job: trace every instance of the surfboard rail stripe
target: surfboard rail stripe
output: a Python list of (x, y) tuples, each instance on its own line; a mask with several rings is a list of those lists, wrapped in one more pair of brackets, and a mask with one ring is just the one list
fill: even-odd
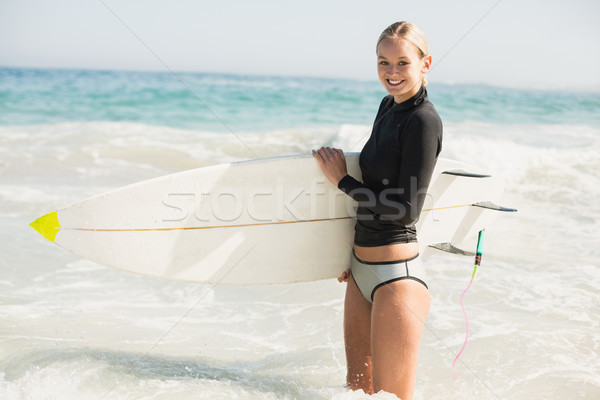
[[(56, 211), (47, 214), (39, 218), (30, 224), (36, 231), (49, 241), (54, 242), (59, 230), (65, 230), (95, 232), (149, 232), (172, 231), (200, 230), (226, 228), (240, 228), (258, 226), (280, 225), (284, 224), (303, 223), (320, 222), (351, 219), (356, 218), (351, 216), (305, 220), (283, 221), (266, 222), (247, 224), (223, 225), (181, 227), (159, 228), (89, 228), (61, 227)], [(472, 204), (465, 204), (425, 209), (421, 212), (427, 212), (473, 206), (497, 211), (510, 212), (514, 212), (518, 210), (509, 208), (498, 206), (491, 202), (480, 202)]]
[(183, 227), (161, 228), (62, 228), (62, 229), (83, 231), (104, 232), (133, 232), (156, 231), (167, 231), (190, 230), (216, 229), (221, 228), (239, 228), (257, 226), (262, 226), (286, 224), (299, 223), (319, 222), (337, 220), (351, 219), (355, 217), (348, 216), (346, 217), (342, 217), (318, 219), (306, 220), (284, 221), (268, 222), (249, 224), (225, 225), (205, 226)]

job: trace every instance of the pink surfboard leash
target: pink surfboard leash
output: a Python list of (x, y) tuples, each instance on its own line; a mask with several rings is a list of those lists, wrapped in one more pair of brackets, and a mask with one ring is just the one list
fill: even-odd
[(474, 268), (471, 279), (467, 287), (463, 292), (460, 298), (460, 304), (465, 318), (466, 328), (466, 333), (464, 342), (462, 348), (456, 356), (452, 365), (453, 370), (458, 359), (464, 350), (468, 341), (469, 329), (467, 314), (463, 304), (463, 298), (467, 291), (468, 291), (472, 284), (478, 268), (480, 266), (482, 255), (482, 250), (484, 241), (485, 233), (485, 228), (479, 232), (475, 260)]

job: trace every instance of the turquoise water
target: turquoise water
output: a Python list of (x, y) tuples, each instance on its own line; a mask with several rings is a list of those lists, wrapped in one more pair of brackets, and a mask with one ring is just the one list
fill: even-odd
[(303, 126), (330, 125), (342, 123), (368, 123), (372, 112), (369, 106), (378, 101), (383, 93), (378, 87), (370, 83), (302, 78), (259, 77), (204, 74), (182, 74), (142, 72), (14, 70), (2, 69), (0, 73), (3, 88), (0, 102), (7, 110), (0, 118), (0, 124), (15, 124), (48, 123), (71, 121), (127, 121), (179, 128), (218, 131), (226, 131), (230, 128), (240, 132)]
[[(136, 122), (177, 128), (222, 131), (232, 129), (239, 132), (300, 127), (347, 124), (369, 124), (378, 105), (385, 92), (376, 80), (370, 82), (311, 78), (268, 77), (185, 73), (14, 69), (0, 68), (0, 105), (3, 111), (0, 117), (0, 125), (55, 123), (69, 121), (119, 121)], [(506, 124), (526, 124), (537, 123), (566, 125), (577, 124), (600, 126), (600, 94), (520, 90), (479, 85), (447, 85), (434, 83), (430, 87), (430, 96), (445, 122), (473, 121)]]
[[(360, 151), (384, 92), (376, 82), (287, 77), (266, 77), (188, 73), (11, 69), (0, 67), (0, 399), (250, 399), (363, 400), (365, 396), (343, 390), (345, 368), (342, 320), (344, 285), (333, 281), (264, 287), (215, 287), (152, 279), (117, 271), (83, 260), (44, 240), (27, 225), (37, 217), (88, 197), (135, 182), (191, 168), (243, 159), (306, 153), (322, 145), (334, 145), (348, 151)], [(515, 215), (502, 215), (488, 228), (482, 264), (464, 302), (470, 320), (469, 341), (455, 371), (450, 367), (464, 340), (465, 326), (458, 298), (470, 280), (473, 259), (434, 253), (425, 262), (430, 280), (432, 304), (421, 347), (415, 399), (594, 399), (600, 394), (600, 139), (600, 94), (520, 90), (479, 85), (447, 85), (432, 83), (428, 91), (444, 122), (443, 157), (473, 163), (506, 181), (503, 205), (520, 209)]]

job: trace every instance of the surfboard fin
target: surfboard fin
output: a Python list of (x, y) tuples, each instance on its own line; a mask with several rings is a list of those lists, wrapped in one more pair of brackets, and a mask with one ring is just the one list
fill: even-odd
[(489, 209), (497, 211), (506, 212), (517, 212), (518, 210), (516, 209), (499, 206), (491, 202), (485, 201), (486, 202), (482, 202), (474, 203), (473, 206)]
[(57, 234), (61, 227), (58, 220), (57, 213), (55, 212), (52, 212), (40, 217), (31, 223), (29, 225), (45, 238), (50, 241), (54, 243)]
[(454, 169), (456, 170), (447, 170), (442, 172), (442, 174), (452, 175), (457, 176), (463, 177), (478, 178), (488, 178), (492, 176), (490, 175), (473, 173), (458, 169)]
[(448, 242), (444, 242), (444, 243), (433, 244), (428, 246), (435, 249), (453, 254), (461, 255), (466, 256), (475, 256), (476, 253), (460, 249)]

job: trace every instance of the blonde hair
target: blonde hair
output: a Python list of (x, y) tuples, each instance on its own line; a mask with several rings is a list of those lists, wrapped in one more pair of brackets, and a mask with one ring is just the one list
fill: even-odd
[[(400, 21), (389, 26), (381, 33), (377, 42), (376, 48), (376, 52), (381, 41), (387, 38), (398, 39), (405, 39), (415, 45), (419, 51), (421, 58), (423, 58), (429, 55), (428, 48), (428, 41), (423, 31), (415, 24), (405, 21)], [(427, 86), (428, 82), (425, 74), (423, 74), (422, 79), (423, 85)]]

